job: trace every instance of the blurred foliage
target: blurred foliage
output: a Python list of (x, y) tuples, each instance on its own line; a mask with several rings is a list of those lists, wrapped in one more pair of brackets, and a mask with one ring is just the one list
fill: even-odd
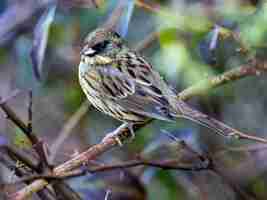
[[(151, 1), (140, 1), (149, 7), (136, 4), (129, 26), (129, 32), (125, 39), (133, 48), (154, 32), (158, 33), (156, 39), (147, 47), (142, 52), (173, 88), (179, 91), (210, 76), (219, 74), (245, 63), (252, 57), (266, 57), (267, 25), (267, 5), (266, 1), (196, 0), (185, 1), (169, 0)], [(13, 27), (11, 25), (22, 16), (26, 16), (28, 11), (24, 9), (20, 0), (2, 1), (0, 3), (0, 25), (5, 24), (12, 27), (2, 38), (3, 27), (0, 31), (0, 96), (7, 96), (14, 88), (32, 89), (34, 94), (33, 119), (33, 128), (50, 146), (57, 138), (60, 130), (85, 99), (79, 86), (77, 73), (81, 46), (83, 39), (88, 33), (108, 20), (117, 1), (101, 1), (96, 9), (90, 0), (87, 7), (79, 5), (78, 0), (60, 0), (50, 28), (46, 29), (49, 33), (41, 71), (44, 78), (38, 82), (35, 78), (30, 54), (34, 39), (34, 29), (45, 9), (39, 9), (20, 23)], [(134, 157), (138, 153), (158, 159), (173, 157), (179, 158), (189, 156), (178, 149), (170, 149), (171, 140), (162, 139), (162, 130), (166, 130), (191, 145), (194, 150), (214, 156), (223, 170), (232, 175), (231, 179), (240, 189), (249, 194), (253, 193), (253, 199), (266, 199), (266, 152), (261, 154), (251, 153), (227, 153), (228, 146), (232, 147), (246, 145), (233, 141), (229, 142), (206, 129), (180, 119), (176, 124), (155, 121), (139, 131), (134, 141), (99, 158), (99, 162), (116, 162)], [(108, 188), (114, 192), (109, 199), (211, 199), (217, 195), (217, 199), (246, 199), (233, 195), (221, 195), (222, 191), (230, 189), (221, 183), (220, 175), (182, 172), (175, 173), (171, 171), (159, 170), (149, 167), (140, 167), (126, 170), (123, 179), (119, 179), (122, 170), (90, 175), (70, 181), (71, 185), (86, 199), (103, 199)], [(192, 105), (240, 130), (266, 137), (267, 123), (266, 125), (267, 110), (266, 75), (252, 77), (229, 84), (212, 91), (207, 96), (195, 98), (190, 101)], [(80, 151), (92, 144), (99, 142), (104, 135), (117, 127), (120, 123), (90, 108), (87, 115), (79, 122), (71, 132), (71, 136), (65, 140), (57, 157), (57, 162), (69, 159), (75, 151)], [(27, 142), (20, 132), (11, 125), (6, 126), (7, 120), (0, 114), (0, 132), (9, 138), (13, 138), (8, 133), (14, 133), (13, 142), (18, 148), (28, 148)], [(8, 102), (23, 119), (27, 119), (27, 95), (20, 95)], [(18, 6), (13, 18), (6, 16), (14, 4)], [(32, 2), (27, 9), (36, 9), (34, 0), (24, 0), (23, 2)], [(232, 32), (239, 34), (242, 44), (233, 37)], [(250, 50), (245, 53), (239, 50), (244, 46)], [(227, 151), (224, 155), (218, 151)], [(244, 165), (253, 161), (253, 165)], [(255, 169), (260, 164), (262, 169)], [(217, 191), (221, 191), (218, 196)]]
[(19, 148), (24, 149), (24, 148), (26, 149), (30, 149), (32, 146), (31, 142), (29, 140), (20, 129), (17, 128), (15, 131), (16, 131), (15, 134), (15, 135), (12, 142), (15, 143), (13, 144)]

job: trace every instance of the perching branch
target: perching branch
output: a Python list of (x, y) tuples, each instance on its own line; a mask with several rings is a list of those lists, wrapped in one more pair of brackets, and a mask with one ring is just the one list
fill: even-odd
[(77, 111), (76, 111), (64, 125), (60, 131), (55, 141), (51, 146), (50, 150), (51, 154), (49, 157), (50, 164), (51, 162), (52, 164), (60, 147), (65, 140), (69, 136), (71, 132), (80, 121), (87, 112), (90, 105), (89, 101), (84, 101)]
[[(0, 100), (0, 106), (10, 120), (17, 126), (21, 129), (21, 130), (29, 140), (34, 148), (38, 154), (40, 158), (40, 161), (46, 166), (48, 166), (48, 162), (46, 157), (44, 148), (43, 143), (36, 135), (32, 130), (31, 125), (24, 123), (17, 115), (7, 104), (7, 100), (2, 100), (1, 102)], [(28, 111), (30, 115), (31, 115), (31, 108), (28, 108)], [(18, 91), (16, 91), (14, 95), (11, 96), (17, 95)], [(29, 116), (30, 119), (32, 116)]]
[[(229, 71), (221, 75), (204, 80), (193, 86), (185, 90), (178, 94), (178, 98), (183, 100), (187, 100), (194, 96), (204, 94), (211, 89), (230, 82), (236, 80), (249, 76), (254, 75), (259, 75), (263, 71), (267, 69), (265, 62), (258, 62), (250, 63)], [(59, 177), (73, 172), (73, 170), (83, 165), (114, 147), (118, 145), (116, 139), (111, 137), (93, 146), (66, 162), (54, 168), (51, 173), (51, 177)], [(229, 136), (237, 136), (242, 139), (243, 138), (253, 140), (257, 140), (262, 142), (266, 142), (266, 140), (261, 138), (246, 135), (216, 120), (210, 118), (206, 115), (201, 114), (197, 111), (192, 112), (192, 108), (186, 111), (192, 115), (189, 117), (205, 117), (207, 121), (217, 125), (221, 127), (224, 127)], [(23, 199), (32, 194), (33, 192), (41, 190), (44, 187), (50, 183), (48, 181), (49, 177), (39, 175), (41, 179), (36, 180), (31, 184), (27, 186), (21, 190), (12, 195), (12, 199)], [(128, 128), (120, 131), (122, 140), (130, 136)], [(13, 118), (13, 113), (10, 118), (15, 124), (23, 130), (24, 130), (22, 125), (23, 123), (18, 123), (19, 120)], [(5, 109), (1, 106), (8, 116), (10, 115), (10, 110)], [(146, 124), (134, 128), (136, 132), (140, 128)], [(136, 163), (129, 163), (134, 165)], [(136, 1), (140, 3), (141, 1)]]
[(15, 91), (14, 94), (10, 95), (12, 96), (7, 98), (7, 99), (2, 99), (0, 96), (0, 106), (5, 113), (8, 119), (10, 119), (16, 126), (20, 128), (25, 135), (27, 136), (32, 143), (32, 145), (37, 144), (39, 140), (36, 136), (37, 135), (32, 132), (33, 131), (29, 131), (28, 127), (17, 115), (7, 104), (7, 100), (10, 100), (8, 99), (12, 98), (18, 94), (18, 91)]
[[(103, 141), (98, 144), (94, 145), (87, 150), (83, 152), (66, 162), (53, 169), (53, 175), (58, 176), (62, 174), (66, 173), (81, 166), (89, 161), (94, 159), (107, 151), (118, 145), (116, 138), (111, 137)], [(214, 77), (208, 80), (214, 80), (212, 81), (204, 81), (210, 83), (206, 90), (220, 86), (224, 83), (229, 82), (227, 78), (229, 76), (231, 81), (237, 80), (246, 76), (254, 75), (258, 75), (257, 71), (261, 69), (264, 70), (266, 69), (266, 65), (259, 65), (259, 63), (253, 66), (248, 65), (244, 68), (238, 68), (240, 73), (234, 71), (226, 72), (218, 77)], [(45, 179), (35, 180), (31, 185), (27, 186), (21, 190), (15, 193), (11, 199), (18, 200), (24, 199), (32, 193), (28, 191), (33, 191), (42, 189), (44, 187), (49, 184)], [(177, 96), (180, 98), (185, 98), (186, 100), (194, 96), (199, 94), (198, 90), (190, 89), (190, 91), (194, 91), (189, 93), (188, 98), (183, 91)], [(244, 138), (248, 139), (257, 140), (264, 142), (267, 140), (257, 137), (251, 136), (251, 138), (247, 138), (247, 135), (242, 133), (238, 131), (239, 138)], [(127, 128), (121, 131), (121, 139), (123, 140), (131, 135)], [(134, 127), (135, 131), (145, 125), (138, 125), (138, 127)], [(197, 86), (192, 86), (191, 88), (199, 87), (197, 83)], [(223, 123), (218, 121), (221, 125), (225, 125)], [(203, 88), (202, 91), (206, 91)], [(246, 68), (245, 73), (243, 72)]]
[(53, 174), (34, 175), (23, 178), (22, 178), (18, 181), (15, 182), (15, 184), (32, 181), (37, 179), (58, 180), (63, 180), (75, 177), (83, 176), (89, 173), (93, 174), (94, 173), (113, 170), (131, 168), (141, 166), (146, 166), (164, 169), (167, 170), (172, 170), (193, 171), (200, 171), (209, 169), (209, 164), (197, 166), (193, 166), (190, 164), (179, 164), (177, 163), (177, 159), (171, 159), (159, 161), (153, 161), (141, 159), (139, 158), (140, 159), (131, 160), (114, 164), (109, 164), (101, 165), (97, 167), (84, 169), (79, 169), (58, 175)]
[[(25, 153), (21, 151), (8, 146), (2, 146), (0, 149), (0, 161), (12, 172), (11, 177), (15, 175), (18, 177), (21, 177), (28, 176), (38, 169), (38, 165), (39, 161), (38, 161), (32, 156), (28, 154), (26, 156)], [(45, 188), (44, 190), (36, 192), (39, 197), (47, 197), (44, 199), (49, 199), (53, 200), (54, 199), (49, 190)], [(25, 181), (24, 183), (28, 184), (32, 183), (30, 181)], [(0, 184), (0, 188), (4, 185)]]
[(230, 82), (244, 78), (250, 76), (255, 76), (261, 75), (262, 72), (266, 72), (267, 70), (267, 62), (265, 61), (260, 61), (255, 59), (250, 62), (250, 63), (239, 66), (241, 67), (235, 68), (220, 75), (213, 77), (205, 79), (192, 86), (188, 88), (187, 88), (178, 94), (178, 98), (182, 100), (187, 100), (193, 97), (194, 96), (204, 95), (205, 94), (212, 89), (213, 89), (226, 84)]
[[(59, 176), (79, 167), (83, 165), (86, 165), (89, 160), (93, 160), (100, 155), (118, 145), (117, 141), (115, 137), (110, 137), (105, 140), (95, 145), (94, 145), (78, 155), (62, 164), (54, 168), (52, 174), (56, 176)], [(42, 179), (38, 179), (29, 185), (25, 187), (19, 191), (10, 196), (10, 199), (17, 200), (21, 200), (31, 196), (32, 193), (40, 190), (49, 184), (48, 180)], [(130, 131), (126, 128), (124, 129), (120, 129), (121, 133), (121, 140), (123, 141), (130, 136)], [(143, 126), (141, 125), (137, 125), (133, 127), (135, 131), (136, 131)]]
[[(39, 156), (39, 160), (34, 159), (34, 158), (29, 155), (26, 155), (22, 152), (11, 147), (1, 147), (6, 149), (6, 150), (10, 155), (10, 159), (14, 161), (15, 163), (18, 161), (24, 164), (32, 170), (36, 172), (39, 172), (43, 170), (43, 167), (49, 167), (43, 147), (43, 142), (39, 140), (39, 139), (34, 132), (32, 132), (31, 128), (30, 130), (28, 124), (24, 123), (16, 114), (7, 104), (7, 101), (12, 98), (18, 95), (20, 91), (15, 91), (13, 94), (8, 97), (4, 99), (0, 99), (0, 106), (5, 113), (8, 119), (12, 121), (13, 123), (19, 127), (28, 139), (29, 139)], [(65, 183), (58, 182), (57, 185), (60, 189), (60, 187), (64, 186)], [(28, 112), (31, 116), (31, 106), (32, 102), (28, 108)], [(40, 193), (40, 195), (49, 195), (48, 193), (50, 192), (45, 192), (45, 191)], [(19, 172), (21, 171), (16, 170), (17, 175), (23, 175)], [(30, 184), (30, 181), (26, 183)], [(14, 156), (14, 159), (11, 158)], [(17, 167), (14, 164), (15, 168)], [(42, 163), (42, 165), (39, 164)]]

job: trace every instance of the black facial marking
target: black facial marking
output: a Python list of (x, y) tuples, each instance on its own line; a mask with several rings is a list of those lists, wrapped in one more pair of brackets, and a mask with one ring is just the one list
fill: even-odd
[(89, 55), (89, 56), (93, 56), (103, 51), (109, 43), (109, 41), (108, 40), (104, 40), (104, 41), (98, 43), (91, 47), (95, 52), (94, 53)]
[(117, 32), (113, 32), (115, 33), (113, 34), (119, 38), (121, 37)]

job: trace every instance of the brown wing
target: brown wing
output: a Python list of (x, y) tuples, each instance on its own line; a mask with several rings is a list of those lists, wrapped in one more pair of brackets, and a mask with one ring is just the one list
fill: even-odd
[(101, 77), (102, 83), (102, 89), (106, 98), (111, 98), (119, 105), (127, 109), (132, 112), (143, 115), (149, 117), (156, 118), (164, 120), (172, 120), (171, 113), (171, 106), (169, 101), (164, 90), (169, 90), (166, 85), (157, 72), (153, 71), (150, 65), (141, 57), (133, 53), (130, 54), (120, 55), (114, 65), (98, 68)]

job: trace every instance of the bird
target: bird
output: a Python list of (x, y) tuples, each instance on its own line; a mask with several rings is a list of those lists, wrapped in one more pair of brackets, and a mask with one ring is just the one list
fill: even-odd
[[(100, 111), (122, 122), (122, 128), (128, 127), (133, 137), (134, 137), (133, 125), (143, 123), (150, 119), (155, 119), (174, 122), (177, 118), (184, 118), (198, 123), (224, 136), (234, 135), (233, 129), (225, 128), (222, 123), (188, 106), (184, 101), (178, 99), (175, 91), (166, 82), (161, 76), (144, 57), (130, 48), (125, 40), (115, 31), (111, 29), (98, 28), (86, 36), (81, 51), (81, 55), (79, 67), (79, 82), (84, 93), (93, 106)], [(116, 135), (117, 132), (105, 137), (105, 138)]]

